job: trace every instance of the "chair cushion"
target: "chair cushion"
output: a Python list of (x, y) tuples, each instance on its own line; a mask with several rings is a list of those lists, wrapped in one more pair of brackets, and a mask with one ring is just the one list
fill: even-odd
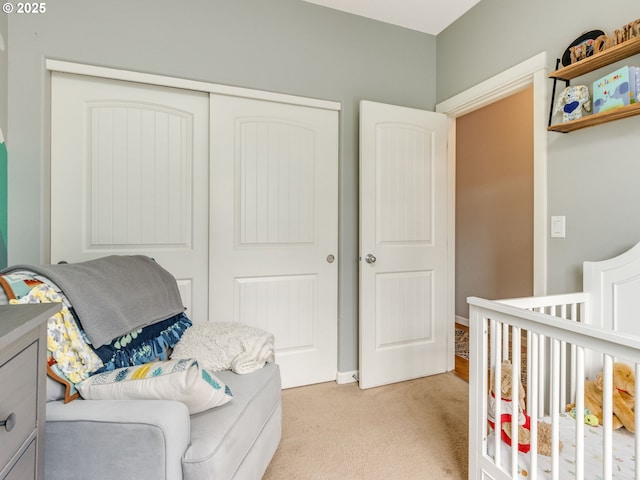
[[(251, 374), (239, 375), (229, 371), (215, 372), (221, 381), (228, 385), (233, 392), (234, 397), (233, 401), (216, 408), (191, 417), (191, 443), (183, 458), (183, 472), (185, 480), (220, 478), (233, 478), (265, 427), (275, 414), (279, 414), (281, 402), (281, 388), (280, 373), (277, 364), (267, 364), (265, 367)], [(279, 442), (274, 442), (272, 454)], [(279, 431), (276, 439), (279, 441)]]

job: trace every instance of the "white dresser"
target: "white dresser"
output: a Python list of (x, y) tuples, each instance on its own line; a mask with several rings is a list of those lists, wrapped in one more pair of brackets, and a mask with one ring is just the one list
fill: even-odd
[(26, 305), (0, 305), (0, 480), (44, 479), (43, 465), (44, 461), (45, 391), (46, 367), (46, 320), (60, 309), (61, 304), (30, 304)]

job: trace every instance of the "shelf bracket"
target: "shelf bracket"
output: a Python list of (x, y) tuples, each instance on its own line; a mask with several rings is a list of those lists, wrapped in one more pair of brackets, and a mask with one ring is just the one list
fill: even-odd
[[(559, 79), (565, 82), (565, 87), (568, 87), (570, 84), (570, 80), (564, 80), (554, 77), (554, 80), (552, 92), (550, 109), (549, 116), (548, 126), (551, 127), (552, 123), (553, 113), (554, 108), (556, 91), (556, 86)], [(558, 70), (561, 62), (560, 58), (556, 58), (556, 70)]]

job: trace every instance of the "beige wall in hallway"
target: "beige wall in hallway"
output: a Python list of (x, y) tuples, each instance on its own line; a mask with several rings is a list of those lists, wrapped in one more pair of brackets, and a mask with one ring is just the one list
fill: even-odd
[(456, 315), (468, 318), (467, 296), (476, 296), (493, 299), (533, 295), (533, 184), (532, 87), (507, 98), (458, 118), (456, 127)]

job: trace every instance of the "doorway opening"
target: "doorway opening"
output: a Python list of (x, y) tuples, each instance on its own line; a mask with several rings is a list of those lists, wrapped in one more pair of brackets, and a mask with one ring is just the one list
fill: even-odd
[[(447, 115), (449, 119), (448, 163), (449, 199), (449, 240), (455, 242), (456, 234), (455, 204), (456, 200), (457, 128), (457, 119), (463, 116), (532, 87), (533, 178), (533, 238), (532, 295), (542, 295), (546, 294), (546, 259), (547, 255), (546, 240), (546, 182), (546, 107), (547, 54), (543, 52), (437, 105), (436, 111)], [(449, 263), (450, 267), (449, 284), (450, 291), (449, 310), (450, 325), (449, 330), (450, 351), (455, 351), (456, 286), (455, 275), (455, 249), (450, 249)], [(454, 356), (450, 356), (450, 370), (454, 370)]]

